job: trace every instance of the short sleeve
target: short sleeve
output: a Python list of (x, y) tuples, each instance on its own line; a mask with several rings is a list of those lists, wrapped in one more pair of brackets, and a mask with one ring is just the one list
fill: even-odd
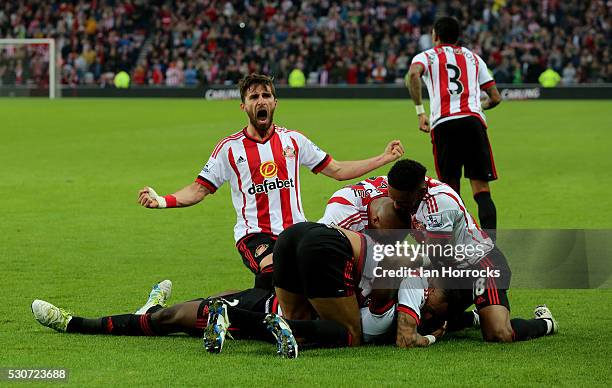
[(208, 188), (213, 194), (228, 178), (228, 169), (227, 162), (228, 158), (227, 153), (227, 146), (225, 146), (220, 149), (214, 151), (196, 179), (196, 182)]
[(397, 310), (405, 313), (413, 317), (417, 323), (417, 325), (420, 324), (421, 314), (421, 309), (425, 302), (425, 290), (427, 287), (427, 280), (422, 277), (407, 277), (402, 282), (398, 291), (398, 305)]
[(427, 65), (428, 61), (426, 56), (424, 52), (422, 52), (413, 57), (412, 62), (411, 60), (411, 65), (417, 64), (421, 64), (423, 66), (425, 75), (428, 71), (428, 67)]
[(350, 201), (345, 197), (351, 195), (350, 188), (344, 188), (334, 193), (328, 202), (323, 217), (317, 222), (329, 225), (336, 225), (345, 228), (357, 231), (361, 231), (362, 227), (361, 226), (363, 216), (359, 209)]
[(299, 158), (300, 164), (305, 166), (315, 173), (318, 173), (326, 167), (332, 160), (331, 156), (322, 150), (302, 134), (295, 132), (293, 134), (299, 146), (298, 156)]
[(478, 82), (481, 89), (485, 89), (495, 85), (495, 81), (489, 72), (486, 64), (480, 56), (476, 55), (478, 63)]
[(426, 210), (424, 214), (424, 220), (425, 228), (428, 237), (437, 238), (449, 238), (452, 234), (456, 218), (459, 211), (454, 202), (448, 199), (444, 196), (431, 196), (425, 200)]

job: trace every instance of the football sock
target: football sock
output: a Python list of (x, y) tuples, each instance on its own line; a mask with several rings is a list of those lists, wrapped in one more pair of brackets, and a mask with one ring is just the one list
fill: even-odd
[(335, 321), (327, 320), (287, 320), (295, 337), (303, 341), (299, 345), (304, 349), (311, 349), (324, 347), (328, 348), (333, 347), (341, 347), (350, 346), (352, 342), (352, 338), (348, 330), (343, 326)]
[[(347, 330), (341, 325), (335, 321), (315, 320), (287, 320), (295, 337), (305, 340), (300, 346), (309, 348), (326, 347), (336, 347), (349, 346), (351, 343), (351, 339)], [(249, 338), (268, 341), (274, 343), (277, 341), (268, 330), (264, 320), (267, 314), (228, 306), (228, 316), (231, 323), (231, 329), (237, 330), (241, 338)]]
[(491, 231), (493, 235), (496, 228), (496, 208), (494, 202), (492, 201), (490, 192), (484, 191), (475, 194), (474, 197), (475, 200), (478, 205), (478, 214), (480, 222), (480, 226), (488, 232)]
[(235, 307), (227, 306), (228, 317), (231, 324), (230, 331), (233, 334), (237, 332), (241, 338), (257, 339), (275, 343), (276, 341), (272, 334), (267, 329), (264, 319), (267, 314), (260, 312), (256, 312)]
[[(513, 331), (513, 341), (522, 341), (540, 337), (545, 335), (549, 333), (549, 323), (547, 323), (548, 319), (532, 319), (528, 320), (517, 318), (511, 319), (511, 324)], [(550, 322), (550, 330), (552, 330), (552, 325)]]
[(67, 332), (71, 333), (92, 334), (127, 335), (136, 336), (148, 336), (163, 335), (168, 334), (151, 319), (151, 314), (138, 315), (132, 314), (119, 315), (109, 316), (96, 319), (90, 319), (78, 317), (73, 317), (68, 324), (67, 328)]

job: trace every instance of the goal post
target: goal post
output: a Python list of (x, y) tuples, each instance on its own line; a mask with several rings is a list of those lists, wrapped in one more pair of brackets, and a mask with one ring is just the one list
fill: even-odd
[[(57, 51), (55, 39), (49, 38), (6, 38), (0, 40), (0, 90), (5, 89), (0, 95), (16, 95), (21, 94), (30, 95), (29, 90), (44, 89), (44, 85), (48, 85), (48, 98), (53, 99), (61, 96), (61, 91), (57, 69)], [(46, 54), (37, 49), (46, 45)], [(47, 71), (41, 69), (46, 63)], [(34, 77), (24, 79), (24, 75)], [(6, 94), (6, 89), (11, 90)], [(47, 78), (43, 77), (45, 73)]]

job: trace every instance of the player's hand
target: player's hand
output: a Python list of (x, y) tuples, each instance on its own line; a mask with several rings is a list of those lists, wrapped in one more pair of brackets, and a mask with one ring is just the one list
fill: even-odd
[(405, 151), (403, 146), (399, 140), (392, 140), (386, 147), (383, 156), (387, 163), (394, 161), (398, 159), (403, 155)]
[(139, 191), (139, 196), (138, 203), (142, 206), (148, 208), (159, 208), (159, 201), (157, 200), (158, 196), (156, 192), (152, 188), (148, 187), (145, 187)]
[(447, 326), (447, 321), (444, 321), (444, 324), (439, 328), (430, 334), (437, 338), (435, 339), (440, 339), (445, 334)]
[(421, 132), (429, 133), (431, 129), (430, 128), (429, 119), (426, 114), (420, 114), (419, 116), (418, 114), (419, 126), (419, 130), (423, 131)]

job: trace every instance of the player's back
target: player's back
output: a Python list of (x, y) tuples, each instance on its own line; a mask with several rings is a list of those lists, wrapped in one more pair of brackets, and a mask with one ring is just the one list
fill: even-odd
[[(467, 250), (464, 258), (467, 263), (472, 264), (477, 262), (493, 249), (494, 244), (488, 235), (478, 225), (466, 208), (460, 196), (448, 185), (426, 176), (427, 193), (421, 202), (413, 218), (413, 228), (423, 230), (432, 236), (450, 238), (456, 248), (460, 245)], [(474, 248), (465, 248), (470, 246)]]
[(360, 232), (368, 228), (368, 208), (373, 199), (387, 196), (388, 190), (387, 176), (376, 176), (344, 187), (334, 193), (329, 200), (323, 216), (318, 222), (330, 225), (337, 225), (341, 227), (355, 231)]
[(432, 128), (441, 123), (448, 120), (468, 116), (476, 116), (486, 125), (480, 102), (480, 90), (488, 87), (494, 83), (493, 79), (489, 73), (486, 65), (480, 57), (467, 48), (448, 44), (441, 44), (431, 49), (424, 51), (413, 58), (412, 64), (418, 63), (422, 65), (424, 69), (422, 76), (428, 90), (430, 101), (430, 120)]

